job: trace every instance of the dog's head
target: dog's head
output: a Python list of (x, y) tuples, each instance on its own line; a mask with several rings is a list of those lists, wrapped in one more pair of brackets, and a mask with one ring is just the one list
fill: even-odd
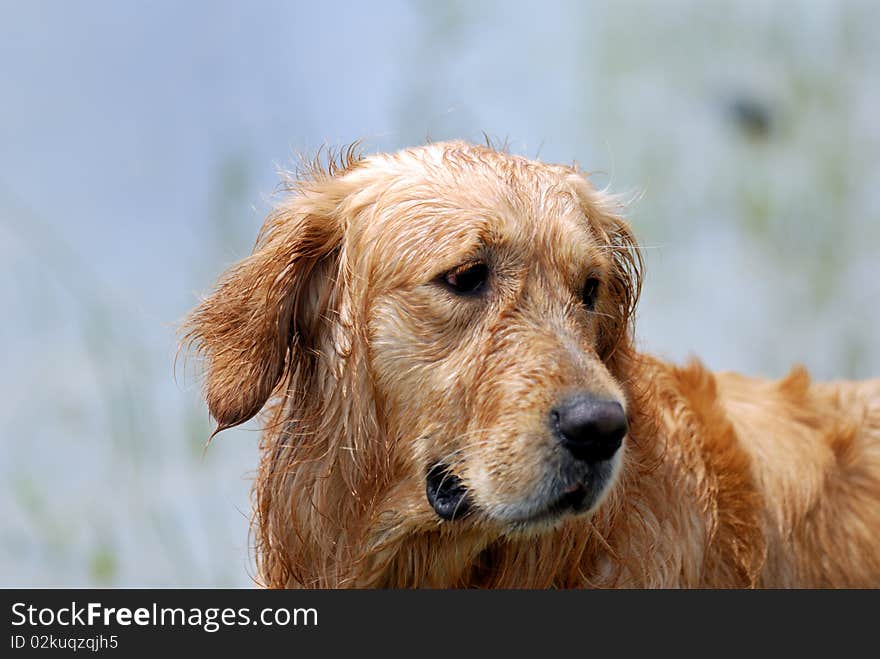
[[(192, 317), (192, 336), (208, 359), (207, 396), (210, 409), (222, 429), (254, 417), (274, 394), (273, 436), (291, 451), (282, 470), (310, 469), (359, 505), (369, 520), (389, 515), (409, 518), (413, 525), (482, 524), (501, 533), (544, 529), (566, 516), (595, 510), (614, 483), (627, 447), (627, 387), (621, 365), (630, 348), (630, 322), (640, 287), (640, 259), (629, 227), (575, 168), (545, 164), (454, 141), (351, 161), (335, 171), (307, 176), (269, 218), (253, 254), (231, 270)], [(333, 498), (292, 491), (315, 507)], [(308, 444), (312, 463), (295, 451)], [(293, 504), (274, 502), (289, 515)]]

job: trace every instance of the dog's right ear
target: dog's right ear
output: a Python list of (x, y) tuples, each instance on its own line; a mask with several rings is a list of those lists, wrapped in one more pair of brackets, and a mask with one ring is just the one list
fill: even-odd
[(214, 291), (192, 313), (186, 323), (184, 340), (206, 360), (206, 397), (210, 412), (217, 422), (217, 432), (248, 421), (261, 410), (296, 357), (292, 352), (318, 330), (316, 324), (323, 321), (331, 284), (337, 272), (343, 229), (339, 218), (340, 186), (331, 180), (294, 194), (273, 211), (266, 221), (251, 255), (232, 267), (223, 275)]

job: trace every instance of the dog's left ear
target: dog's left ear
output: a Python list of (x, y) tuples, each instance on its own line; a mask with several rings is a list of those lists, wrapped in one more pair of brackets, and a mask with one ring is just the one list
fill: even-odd
[(607, 362), (619, 349), (630, 342), (635, 311), (641, 291), (643, 267), (643, 261), (637, 241), (629, 225), (619, 213), (620, 205), (614, 198), (594, 189), (580, 172), (572, 171), (570, 179), (594, 235), (607, 251), (612, 267), (603, 304), (605, 308), (600, 316), (603, 326), (600, 332), (599, 356)]
[(339, 198), (333, 192), (341, 187), (330, 180), (314, 184), (310, 190), (292, 195), (268, 217), (252, 254), (226, 271), (212, 294), (195, 309), (187, 321), (184, 338), (206, 361), (206, 399), (219, 431), (246, 422), (262, 409), (285, 374), (307, 356), (310, 340), (318, 331), (317, 323), (325, 322), (328, 300), (338, 265), (343, 230), (338, 213)]

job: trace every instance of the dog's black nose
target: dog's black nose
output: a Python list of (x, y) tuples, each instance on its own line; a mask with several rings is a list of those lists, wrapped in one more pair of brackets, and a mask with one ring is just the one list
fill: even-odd
[(589, 395), (577, 395), (552, 410), (551, 421), (560, 441), (571, 453), (578, 460), (594, 463), (610, 459), (620, 447), (628, 428), (626, 414), (619, 402), (607, 400), (601, 400)]

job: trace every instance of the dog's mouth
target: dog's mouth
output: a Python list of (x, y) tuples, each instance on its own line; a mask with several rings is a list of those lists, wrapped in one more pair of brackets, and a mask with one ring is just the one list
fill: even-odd
[(615, 479), (615, 473), (620, 461), (608, 460), (585, 467), (581, 465), (574, 469), (558, 474), (546, 484), (541, 495), (496, 509), (494, 516), (518, 529), (530, 529), (552, 525), (565, 516), (587, 514), (595, 510), (607, 494)]
[[(428, 470), (426, 478), (426, 494), (428, 501), (438, 516), (443, 520), (450, 521), (461, 519), (473, 511), (474, 507), (467, 489), (459, 477), (454, 474), (449, 466), (441, 463), (433, 466)], [(510, 516), (506, 521), (511, 522), (518, 526), (551, 522), (567, 514), (579, 514), (589, 509), (596, 498), (592, 488), (581, 482), (576, 482), (565, 489), (555, 498), (538, 509)]]
[(512, 515), (506, 520), (518, 526), (529, 526), (553, 522), (568, 514), (577, 515), (590, 509), (596, 498), (594, 491), (586, 484), (578, 482), (569, 486), (558, 496), (536, 510), (532, 510), (522, 513)]
[[(555, 523), (566, 516), (583, 514), (593, 509), (602, 498), (611, 477), (612, 467), (609, 462), (596, 466), (587, 473), (568, 475), (567, 483), (556, 481), (539, 500), (523, 501), (489, 509), (483, 511), (488, 518), (510, 526), (512, 530), (541, 528)], [(448, 464), (438, 463), (427, 469), (426, 480), (426, 490), (427, 500), (440, 518), (447, 521), (459, 520), (472, 513), (477, 512), (477, 508), (466, 486)]]
[(426, 480), (426, 493), (428, 501), (441, 519), (450, 521), (464, 517), (471, 510), (472, 506), (467, 489), (458, 476), (452, 473), (451, 468), (443, 463), (438, 463), (428, 469)]

